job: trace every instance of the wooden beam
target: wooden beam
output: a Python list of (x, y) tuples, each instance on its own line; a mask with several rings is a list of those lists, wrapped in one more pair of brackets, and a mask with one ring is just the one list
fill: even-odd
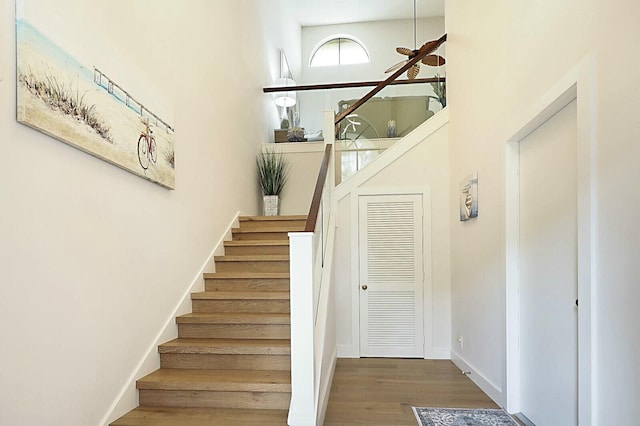
[[(284, 87), (267, 87), (263, 88), (263, 93), (271, 93), (293, 91), (301, 91), (324, 90), (350, 88), (369, 87), (376, 86), (383, 81), (363, 81), (361, 82), (355, 82), (333, 83), (321, 84), (303, 85)], [(446, 81), (444, 77), (438, 78), (434, 77), (424, 78), (410, 80), (406, 79), (400, 80), (395, 80), (389, 83), (389, 85), (398, 85), (421, 84)]]

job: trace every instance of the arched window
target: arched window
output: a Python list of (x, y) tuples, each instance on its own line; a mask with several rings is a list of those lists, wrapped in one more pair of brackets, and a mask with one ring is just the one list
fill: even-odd
[(369, 63), (369, 55), (366, 49), (360, 42), (348, 37), (341, 36), (332, 38), (325, 42), (316, 48), (311, 57), (310, 64), (311, 67), (366, 63)]

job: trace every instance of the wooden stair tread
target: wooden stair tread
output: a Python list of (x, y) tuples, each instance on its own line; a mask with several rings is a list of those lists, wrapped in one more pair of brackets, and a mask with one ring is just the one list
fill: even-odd
[(227, 355), (231, 354), (240, 355), (256, 355), (260, 354), (275, 355), (291, 355), (291, 341), (283, 339), (272, 340), (252, 339), (190, 339), (178, 338), (162, 344), (158, 348), (158, 352), (162, 353), (195, 353), (204, 354)]
[(216, 272), (214, 273), (204, 273), (204, 279), (289, 279), (291, 274), (284, 272)]
[(137, 389), (152, 389), (175, 390), (227, 391), (238, 392), (242, 391), (261, 392), (291, 392), (291, 381), (290, 372), (278, 370), (213, 370), (203, 369), (195, 370), (162, 368), (138, 380)]
[(239, 219), (240, 222), (247, 221), (271, 221), (294, 220), (307, 220), (308, 216), (306, 215), (287, 215), (283, 216), (240, 216)]
[(283, 426), (287, 424), (288, 410), (246, 409), (216, 408), (153, 407), (146, 407), (142, 406), (133, 410), (111, 424), (113, 426), (198, 426), (224, 425), (245, 426)]
[(228, 247), (235, 246), (289, 246), (289, 239), (285, 240), (232, 240), (224, 241), (224, 246)]
[(273, 300), (290, 299), (290, 292), (285, 292), (273, 291), (269, 292), (253, 291), (250, 292), (246, 291), (232, 291), (228, 292), (218, 291), (204, 291), (204, 292), (191, 293), (192, 300)]
[(215, 256), (215, 262), (245, 262), (250, 261), (254, 262), (267, 261), (289, 261), (289, 255), (239, 255), (237, 256)]
[(268, 340), (258, 339), (207, 339), (185, 338), (178, 338), (158, 346), (159, 353), (206, 354), (237, 354), (246, 355), (259, 354), (282, 355), (290, 355), (291, 351), (290, 346), (290, 340), (280, 339), (272, 339)]
[(236, 234), (251, 233), (249, 234), (260, 233), (279, 233), (298, 232), (302, 232), (304, 229), (304, 224), (299, 226), (274, 226), (256, 229), (232, 228), (232, 233)]
[(290, 315), (281, 313), (229, 313), (222, 312), (218, 313), (192, 313), (179, 316), (175, 319), (178, 324), (265, 324), (290, 324)]

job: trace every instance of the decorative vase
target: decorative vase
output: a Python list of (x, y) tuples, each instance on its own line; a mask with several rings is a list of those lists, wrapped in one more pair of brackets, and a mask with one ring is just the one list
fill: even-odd
[(396, 122), (395, 120), (389, 120), (388, 122), (387, 135), (388, 138), (393, 138), (397, 137), (397, 133)]
[(263, 195), (263, 216), (279, 216), (279, 195)]

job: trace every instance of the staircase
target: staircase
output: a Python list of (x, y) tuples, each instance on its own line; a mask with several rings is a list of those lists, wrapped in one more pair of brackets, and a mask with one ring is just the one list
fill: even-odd
[(235, 425), (286, 425), (291, 394), (290, 361), (289, 272), (289, 252), (288, 231), (303, 231), (307, 216), (283, 216), (279, 217), (240, 217), (240, 227), (232, 230), (233, 240), (224, 242), (225, 256), (215, 257), (216, 273), (205, 274), (205, 292), (192, 293), (192, 313), (177, 317), (178, 338), (159, 346), (161, 368), (137, 381), (140, 406), (114, 422), (111, 426), (176, 425), (186, 426)]

